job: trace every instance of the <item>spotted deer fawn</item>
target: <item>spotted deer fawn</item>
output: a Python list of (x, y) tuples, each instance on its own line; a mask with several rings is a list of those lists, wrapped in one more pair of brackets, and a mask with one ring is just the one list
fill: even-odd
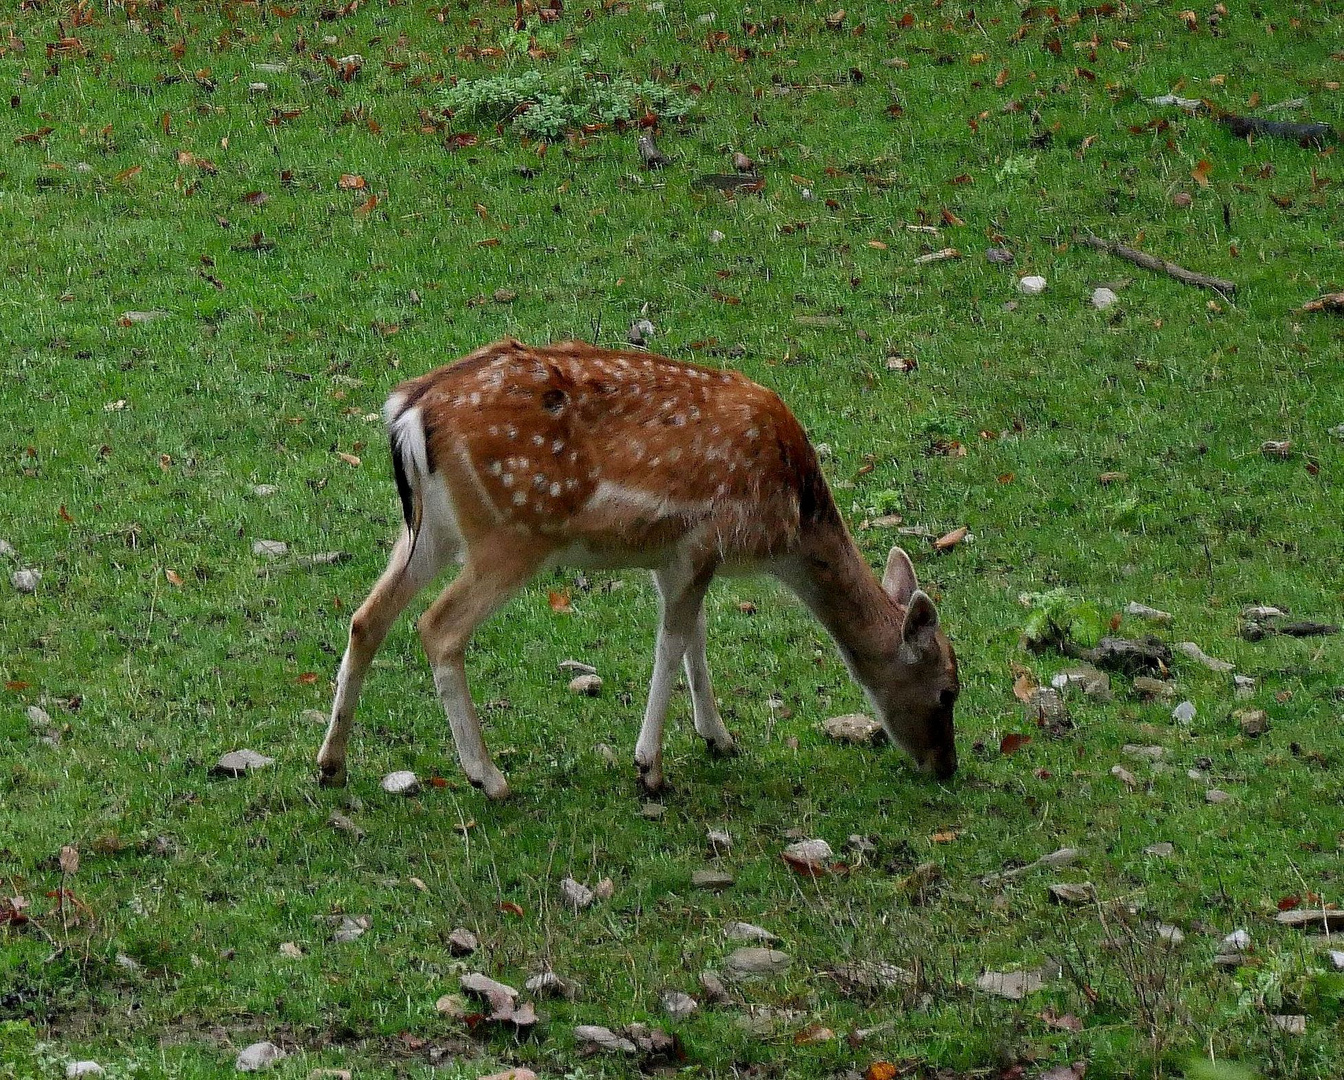
[(829, 632), (888, 735), (925, 770), (947, 779), (957, 768), (952, 718), (958, 687), (956, 658), (906, 553), (893, 547), (879, 583), (843, 523), (803, 428), (777, 395), (742, 376), (639, 352), (606, 350), (575, 341), (537, 348), (507, 339), (399, 386), (385, 404), (394, 475), (405, 521), (387, 568), (353, 619), (338, 676), (331, 721), (317, 759), (324, 784), (344, 783), (347, 745), (360, 688), (373, 657), (399, 613), (450, 561), (463, 568), (417, 624), (462, 766), (469, 780), (495, 800), (508, 795), (508, 784), (489, 756), (467, 685), (464, 656), (472, 632), (542, 568), (551, 565), (652, 569), (662, 612), (648, 700), (634, 755), (641, 783), (650, 792), (662, 787), (662, 731), (677, 668), (684, 663), (696, 731), (714, 753), (734, 753), (735, 744), (718, 711), (707, 666), (704, 597), (715, 572), (769, 572), (795, 592)]

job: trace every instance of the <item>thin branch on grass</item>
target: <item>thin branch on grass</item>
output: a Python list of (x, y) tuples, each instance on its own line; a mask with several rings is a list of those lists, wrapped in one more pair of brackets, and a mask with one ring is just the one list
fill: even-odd
[(1238, 286), (1232, 281), (1193, 271), (1119, 243), (1105, 240), (1088, 232), (1077, 239), (1080, 243), (1123, 259), (1143, 268), (1163, 273), (1183, 283), (1213, 290), (1228, 295), (1234, 294)]

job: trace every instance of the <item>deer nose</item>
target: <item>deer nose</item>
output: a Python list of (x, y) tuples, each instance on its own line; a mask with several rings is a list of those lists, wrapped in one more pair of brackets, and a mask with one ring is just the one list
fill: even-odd
[(955, 747), (936, 755), (931, 762), (931, 770), (937, 779), (941, 781), (950, 779), (956, 772), (958, 768), (958, 762)]

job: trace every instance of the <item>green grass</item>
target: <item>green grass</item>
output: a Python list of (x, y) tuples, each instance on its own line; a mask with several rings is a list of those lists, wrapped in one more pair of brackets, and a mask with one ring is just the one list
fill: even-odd
[[(1280, 141), (1239, 142), (1215, 123), (1142, 102), (1172, 90), (1232, 109), (1305, 97), (1298, 115), (1344, 125), (1344, 11), (1335, 2), (1237, 5), (1211, 35), (1204, 8), (1192, 33), (1172, 3), (1023, 24), (1016, 4), (852, 3), (838, 32), (817, 3), (571, 5), (534, 35), (550, 60), (520, 50), (511, 4), (364, 4), (351, 16), (321, 19), (322, 4), (92, 3), (86, 26), (54, 0), (0, 13), (0, 77), (12, 98), (0, 163), (1, 533), (44, 578), (35, 596), (0, 593), (0, 877), (61, 948), (30, 926), (0, 931), (0, 1077), (50, 1077), (74, 1057), (96, 1057), (118, 1077), (228, 1075), (239, 1047), (268, 1037), (294, 1050), (280, 1076), (333, 1065), (367, 1076), (424, 1075), (433, 1047), (464, 1077), (517, 1061), (552, 1076), (635, 1076), (633, 1062), (578, 1055), (572, 1026), (651, 1020), (679, 1033), (692, 1074), (827, 1077), (885, 1058), (943, 1076), (1027, 1075), (1086, 1059), (1089, 1077), (1209, 1075), (1209, 1058), (1268, 1076), (1331, 1077), (1344, 1072), (1343, 981), (1312, 942), (1267, 918), (1288, 894), (1341, 901), (1340, 639), (1239, 641), (1239, 607), (1267, 601), (1328, 622), (1341, 620), (1342, 324), (1294, 309), (1344, 282), (1340, 158)], [(377, 411), (390, 386), (501, 335), (617, 341), (645, 314), (665, 354), (736, 367), (783, 393), (818, 443), (850, 520), (892, 511), (937, 533), (966, 524), (975, 538), (943, 556), (908, 542), (961, 657), (960, 774), (944, 787), (920, 780), (895, 752), (831, 745), (816, 725), (863, 702), (817, 624), (767, 581), (728, 579), (710, 593), (711, 667), (742, 757), (706, 760), (681, 697), (669, 736), (666, 815), (642, 818), (629, 765), (651, 658), (656, 600), (645, 576), (542, 577), (478, 635), (468, 663), (490, 743), (517, 796), (490, 806), (462, 780), (409, 618), (388, 639), (363, 698), (345, 793), (319, 790), (312, 765), (349, 614), (382, 568), (399, 517)], [(1066, 587), (1109, 615), (1134, 598), (1174, 612), (1170, 640), (1193, 640), (1254, 676), (1273, 731), (1255, 742), (1238, 736), (1230, 681), (1178, 657), (1177, 685), (1199, 710), (1187, 729), (1116, 681), (1115, 703), (1075, 705), (1076, 731), (1060, 740), (1030, 728), (1011, 692), (1014, 661), (1047, 678), (1067, 661), (1019, 653), (1020, 592)], [(529, 144), (512, 128), (454, 126), (438, 113), (443, 82), (572, 64), (673, 86), (695, 106), (659, 136), (674, 165), (645, 173), (630, 132)], [(741, 1003), (666, 1022), (657, 999), (723, 962), (725, 920), (763, 923), (795, 959), (790, 974), (740, 997), (792, 1012), (768, 1038), (743, 1030)], [(528, 1039), (461, 1027), (434, 1006), (472, 968), (516, 985), (546, 963), (584, 986)], [(778, 856), (793, 829), (840, 845), (851, 832), (874, 836), (879, 852), (842, 878), (797, 879)], [(1234, 298), (1212, 296), (1071, 243), (1081, 227), (1239, 283)], [(872, 956), (922, 971), (921, 988), (848, 998), (823, 971), (846, 958)], [(982, 970), (1036, 967), (1054, 957), (1066, 973), (1020, 1004), (975, 991)], [(1113, 948), (1116, 905), (1187, 931), (1179, 950)], [(692, 185), (742, 149), (761, 163), (765, 191), (730, 201)], [(717, 896), (690, 889), (711, 826), (731, 829), (733, 887)], [(355, 557), (318, 571), (273, 571), (250, 553), (258, 537)], [(1066, 845), (1084, 849), (1079, 865), (987, 890), (980, 877)], [(557, 898), (561, 877), (615, 880), (615, 897), (575, 916)], [(238, 781), (207, 776), (218, 754), (242, 745), (274, 755), (274, 767)], [(597, 664), (607, 683), (597, 700), (570, 697), (556, 663), (571, 656)], [(76, 926), (56, 914), (57, 852), (78, 845)], [(447, 780), (412, 801), (383, 795), (377, 779), (402, 767)], [(1253, 961), (1234, 973), (1212, 968), (1219, 938), (1241, 926), (1254, 936)], [(1099, 909), (1059, 910), (1044, 895), (1053, 879), (1094, 881)], [(374, 926), (354, 944), (331, 945), (328, 915), (371, 914)], [(1186, 773), (1202, 757), (1232, 801), (1213, 807)], [(58, 748), (39, 742), (24, 713), (40, 703), (64, 730)], [(913, 900), (900, 881), (925, 860), (942, 867), (938, 885)], [(479, 933), (482, 952), (460, 962), (445, 943), (456, 925)], [(1125, 742), (1167, 746), (1162, 771), (1121, 756)], [(1094, 312), (1090, 289), (1124, 279), (1116, 309)], [(1305, 1037), (1276, 1031), (1273, 1013), (1306, 1013)], [(841, 1038), (797, 1047), (792, 1034), (813, 1022)], [(982, 257), (1000, 236), (1018, 255), (1010, 270)], [(319, 56), (366, 58), (345, 83)], [(1016, 274), (1045, 274), (1044, 296), (1018, 296)], [(88, 55), (46, 54), (62, 33), (79, 37)], [(569, 587), (576, 614), (553, 614), (547, 590)], [(368, 833), (361, 841), (326, 824), (336, 808)], [(1045, 1009), (1082, 1018), (1077, 1034), (1046, 1026)], [(858, 534), (876, 566), (894, 534)], [(964, 258), (916, 267), (915, 257), (950, 245)], [(1007, 732), (1036, 735), (1012, 758), (997, 753)], [(1292, 439), (1289, 460), (1261, 456), (1265, 439)], [(908, 377), (886, 369), (895, 351), (919, 362)], [(119, 325), (125, 311), (166, 311), (151, 323)], [(1109, 771), (1120, 761), (1140, 777), (1131, 793)], [(930, 453), (936, 439), (960, 441), (965, 457)], [(1142, 854), (1159, 839), (1176, 844), (1170, 860)], [(892, 1021), (857, 1048), (844, 1035)]]

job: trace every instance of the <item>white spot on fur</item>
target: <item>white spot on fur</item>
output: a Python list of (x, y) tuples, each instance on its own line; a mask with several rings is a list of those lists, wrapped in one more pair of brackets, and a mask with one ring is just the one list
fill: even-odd
[(518, 433), (516, 426), (510, 424), (506, 426), (505, 433), (507, 437), (512, 440), (516, 438)]
[(533, 485), (538, 489), (544, 489), (547, 483), (547, 478), (541, 474), (536, 474), (533, 478)]
[(481, 401), (481, 394), (478, 392), (472, 392), (469, 396), (469, 402), (471, 406), (476, 407), (480, 405)]
[(745, 432), (746, 438), (753, 440), (757, 439), (760, 433), (757, 427), (750, 427)]
[(514, 475), (510, 472), (504, 472), (501, 478), (502, 482), (505, 487), (512, 487), (514, 480)]
[(543, 436), (537, 432), (532, 437), (532, 441), (534, 445), (539, 447), (543, 444), (544, 440)]
[(521, 491), (513, 493), (512, 501), (515, 506), (522, 506), (526, 501), (526, 494)]
[(502, 463), (498, 460), (492, 460), (488, 467), (490, 472), (497, 477), (502, 475), (503, 468)]
[(561, 453), (564, 447), (564, 444), (562, 440), (557, 439), (552, 441), (551, 448), (552, 453), (557, 455)]
[(561, 485), (557, 482), (552, 482), (549, 487), (549, 492), (552, 497), (558, 497), (561, 492)]

